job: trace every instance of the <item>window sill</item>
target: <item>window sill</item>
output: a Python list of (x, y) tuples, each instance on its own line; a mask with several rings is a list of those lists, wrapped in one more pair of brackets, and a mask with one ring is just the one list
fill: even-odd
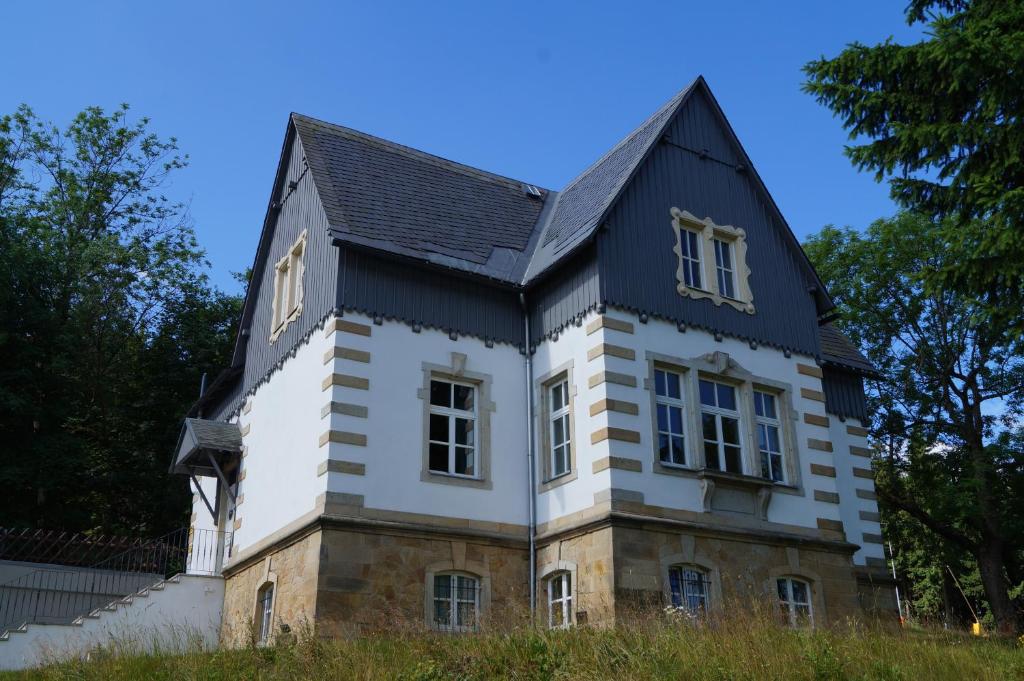
[(543, 480), (538, 487), (538, 492), (543, 493), (576, 480), (578, 476), (578, 470), (574, 468), (571, 470), (554, 477)]
[(429, 483), (484, 489), (492, 489), (493, 486), (491, 481), (485, 478), (477, 477), (462, 476), (455, 474), (433, 471), (428, 469), (421, 472), (421, 481)]

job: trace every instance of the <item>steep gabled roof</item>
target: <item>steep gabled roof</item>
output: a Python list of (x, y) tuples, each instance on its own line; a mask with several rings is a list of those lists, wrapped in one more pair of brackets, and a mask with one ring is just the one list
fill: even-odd
[(335, 240), (380, 249), (508, 282), (515, 282), (527, 263), (533, 233), (550, 192), (537, 188), (538, 194), (531, 194), (526, 183), (460, 164), (341, 126), (331, 124), (294, 113), (291, 117), (301, 141)]

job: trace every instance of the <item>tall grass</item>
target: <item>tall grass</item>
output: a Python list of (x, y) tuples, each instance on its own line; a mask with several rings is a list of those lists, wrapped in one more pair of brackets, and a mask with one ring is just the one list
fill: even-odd
[(754, 605), (738, 616), (717, 617), (696, 623), (685, 618), (664, 616), (636, 618), (614, 628), (587, 626), (555, 631), (522, 628), (472, 635), (444, 635), (406, 626), (346, 640), (322, 640), (307, 629), (282, 638), (278, 646), (209, 652), (129, 654), (123, 647), (94, 651), (88, 659), (67, 662), (32, 671), (0, 675), (0, 679), (81, 680), (154, 679), (232, 681), (243, 679), (439, 681), (443, 679), (606, 679), (625, 680), (687, 679), (710, 680), (756, 679), (819, 680), (878, 679), (887, 681), (1005, 679), (1024, 679), (1024, 649), (1015, 641), (977, 638), (938, 630), (908, 630), (852, 623), (829, 629), (795, 630), (780, 626), (771, 614)]

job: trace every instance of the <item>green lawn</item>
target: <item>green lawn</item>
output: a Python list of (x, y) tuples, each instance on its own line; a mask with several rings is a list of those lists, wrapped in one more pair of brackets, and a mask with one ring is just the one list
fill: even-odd
[(738, 679), (841, 679), (926, 680), (1024, 679), (1024, 648), (1016, 641), (980, 638), (937, 631), (902, 631), (848, 627), (841, 630), (796, 631), (757, 621), (729, 621), (698, 627), (685, 623), (662, 622), (615, 630), (583, 627), (565, 631), (528, 631), (468, 636), (448, 636), (428, 633), (380, 634), (344, 641), (322, 641), (303, 635), (293, 644), (267, 648), (170, 655), (129, 655), (98, 651), (87, 661), (67, 663), (29, 672), (0, 675), (0, 680), (117, 679), (202, 679), (232, 681), (243, 679), (395, 679), (422, 681), (446, 679)]

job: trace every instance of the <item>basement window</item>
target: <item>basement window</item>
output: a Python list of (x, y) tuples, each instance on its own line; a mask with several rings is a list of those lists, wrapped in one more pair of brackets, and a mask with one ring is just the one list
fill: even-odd
[(573, 601), (571, 572), (561, 571), (549, 578), (548, 583), (548, 616), (550, 628), (569, 628), (573, 622)]
[(781, 612), (792, 627), (813, 625), (813, 618), (811, 602), (811, 588), (808, 582), (792, 577), (777, 578), (777, 589)]
[(257, 610), (256, 614), (257, 620), (257, 642), (261, 644), (268, 644), (272, 631), (272, 620), (274, 593), (274, 583), (267, 583), (258, 591), (257, 598)]
[(433, 608), (432, 626), (444, 631), (472, 631), (477, 628), (480, 599), (479, 581), (476, 577), (463, 574), (448, 573), (434, 575), (432, 592)]
[(272, 303), (272, 320), (270, 342), (275, 341), (293, 320), (298, 318), (302, 310), (304, 262), (304, 256), (306, 248), (307, 233), (304, 231), (283, 257), (275, 263), (274, 276), (274, 295)]
[(669, 579), (671, 602), (672, 607), (686, 611), (692, 614), (701, 614), (708, 611), (708, 578), (704, 571), (691, 566), (677, 566), (669, 567)]

